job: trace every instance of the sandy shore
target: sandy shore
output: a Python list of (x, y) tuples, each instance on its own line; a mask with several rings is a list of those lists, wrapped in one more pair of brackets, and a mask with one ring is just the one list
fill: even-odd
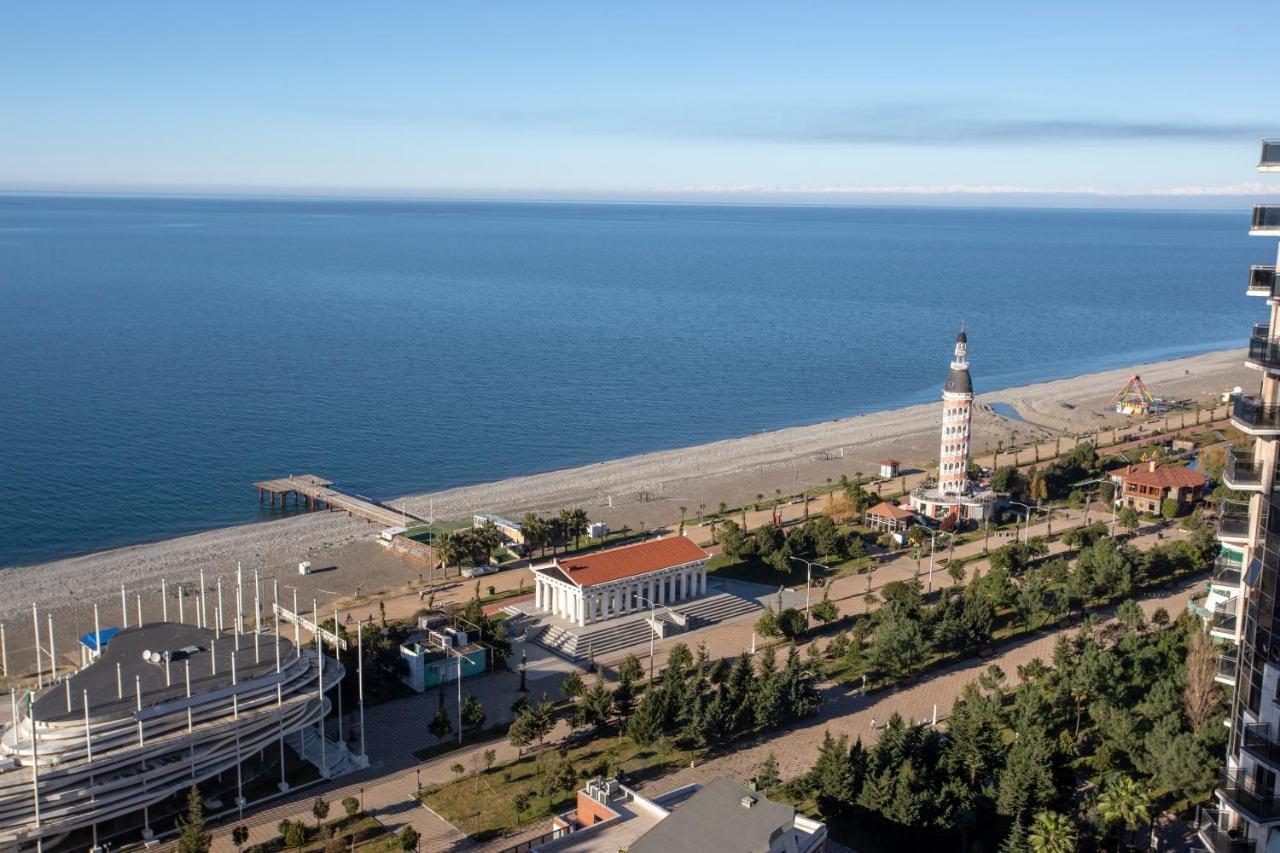
[[(462, 518), (479, 511), (517, 515), (527, 511), (547, 512), (570, 506), (584, 506), (592, 517), (616, 526), (655, 527), (678, 518), (682, 505), (694, 516), (702, 504), (711, 512), (722, 501), (732, 506), (753, 500), (757, 494), (791, 493), (859, 472), (874, 473), (879, 459), (891, 455), (909, 468), (926, 468), (936, 456), (941, 404), (932, 403), (822, 423), (406, 498), (396, 502), (425, 516), (430, 510), (438, 521)], [(142, 594), (145, 618), (159, 617), (159, 578), (191, 586), (203, 567), (210, 589), (219, 574), (230, 585), (238, 559), (269, 581), (298, 585), (302, 601), (329, 600), (355, 591), (395, 587), (418, 577), (424, 567), (388, 553), (372, 542), (378, 528), (341, 514), (321, 512), (278, 521), (240, 526), (0, 572), (0, 619), (6, 623), (14, 656), (32, 647), (31, 603), (58, 616), (59, 650), (71, 651), (70, 638), (92, 630), (93, 603), (103, 607), (104, 624), (119, 624), (121, 583), (129, 588), (130, 623), (135, 619), (135, 594)], [(1002, 441), (1024, 442), (1056, 433), (1089, 431), (1123, 421), (1104, 407), (1132, 372), (1140, 372), (1155, 392), (1169, 399), (1210, 400), (1236, 384), (1249, 388), (1257, 375), (1243, 366), (1240, 349), (1095, 374), (979, 395), (973, 449), (980, 453)], [(293, 569), (304, 558), (327, 570), (303, 579)], [(989, 407), (994, 403), (1010, 403), (1023, 420), (996, 415)], [(177, 603), (171, 590), (170, 618), (175, 618)]]

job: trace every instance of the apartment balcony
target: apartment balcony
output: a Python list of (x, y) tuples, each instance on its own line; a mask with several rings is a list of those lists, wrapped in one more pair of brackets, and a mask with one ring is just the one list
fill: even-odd
[(1234, 397), (1231, 414), (1233, 426), (1253, 436), (1273, 436), (1280, 435), (1280, 405), (1262, 403), (1258, 398), (1243, 395)]
[(1231, 489), (1237, 491), (1254, 491), (1261, 492), (1265, 491), (1264, 476), (1264, 468), (1262, 462), (1254, 457), (1252, 453), (1233, 449), (1227, 453), (1223, 476), (1224, 483)]
[(1211, 853), (1253, 853), (1253, 842), (1249, 835), (1249, 825), (1242, 822), (1238, 829), (1230, 829), (1230, 813), (1223, 810), (1204, 807), (1197, 807), (1195, 827), (1199, 839)]
[(1248, 503), (1235, 501), (1224, 501), (1220, 504), (1216, 532), (1217, 537), (1221, 540), (1232, 540), (1244, 542), (1248, 541), (1252, 527), (1249, 514)]
[(1250, 235), (1280, 235), (1280, 205), (1270, 204), (1254, 204), (1250, 231)]
[(1280, 802), (1273, 791), (1255, 789), (1254, 783), (1247, 778), (1239, 778), (1231, 771), (1221, 770), (1219, 776), (1219, 781), (1216, 791), (1231, 807), (1256, 825), (1269, 826), (1280, 822)]
[(1235, 641), (1240, 621), (1240, 596), (1235, 596), (1219, 604), (1213, 611), (1209, 621), (1209, 628), (1211, 634)]
[(1219, 586), (1225, 589), (1234, 589), (1239, 587), (1241, 581), (1243, 570), (1242, 564), (1229, 561), (1224, 558), (1220, 557), (1215, 561), (1211, 581), (1215, 586)]
[(1262, 141), (1262, 150), (1258, 170), (1267, 172), (1274, 171), (1280, 171), (1280, 139), (1268, 139)]
[(1280, 372), (1280, 342), (1272, 341), (1269, 334), (1270, 330), (1267, 324), (1255, 324), (1250, 339), (1247, 360), (1248, 364), (1257, 368)]
[(1245, 725), (1241, 744), (1243, 749), (1256, 760), (1266, 765), (1273, 770), (1280, 770), (1280, 745), (1273, 740), (1268, 722)]
[(1280, 298), (1280, 294), (1275, 293), (1277, 280), (1275, 265), (1253, 265), (1250, 269), (1250, 273), (1247, 294), (1253, 296), (1262, 296), (1270, 298)]
[(1222, 654), (1217, 660), (1214, 677), (1215, 681), (1227, 686), (1235, 686), (1239, 667), (1239, 650), (1233, 647)]

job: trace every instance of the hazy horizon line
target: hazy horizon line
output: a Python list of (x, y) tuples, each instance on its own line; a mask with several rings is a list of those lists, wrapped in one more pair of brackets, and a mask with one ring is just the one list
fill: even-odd
[[(712, 185), (651, 189), (460, 188), (456, 187), (423, 188), (262, 186), (250, 185), (99, 185), (53, 186), (42, 184), (0, 184), (0, 196), (72, 196), (310, 200), (459, 201), (651, 204), (698, 204), (831, 207), (888, 205), (931, 207), (961, 206), (1016, 207), (1054, 207), (1124, 209), (1238, 210), (1255, 202), (1270, 189), (1259, 181), (1224, 187), (1176, 187), (1141, 191), (1100, 189), (1092, 187), (1054, 188), (995, 185), (843, 186)], [(1280, 186), (1271, 191), (1280, 196)]]

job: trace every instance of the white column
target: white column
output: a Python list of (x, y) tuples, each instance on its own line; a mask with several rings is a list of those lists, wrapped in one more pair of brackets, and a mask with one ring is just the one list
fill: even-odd
[(538, 610), (543, 608), (543, 588), (540, 576), (535, 575), (535, 606)]
[(706, 595), (707, 589), (707, 567), (706, 563), (703, 563), (700, 568), (701, 588), (702, 593)]
[(585, 625), (587, 613), (585, 591), (579, 590), (577, 594), (577, 622), (579, 626)]
[(656, 584), (657, 588), (655, 602), (660, 605), (665, 604), (665, 575), (659, 575), (656, 580)]

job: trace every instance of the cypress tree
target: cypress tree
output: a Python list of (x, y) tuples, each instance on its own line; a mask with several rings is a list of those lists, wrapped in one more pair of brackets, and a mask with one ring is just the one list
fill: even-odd
[(197, 788), (193, 785), (189, 790), (186, 816), (178, 819), (181, 830), (177, 845), (177, 853), (208, 853), (211, 846), (212, 835), (205, 831), (204, 807)]

